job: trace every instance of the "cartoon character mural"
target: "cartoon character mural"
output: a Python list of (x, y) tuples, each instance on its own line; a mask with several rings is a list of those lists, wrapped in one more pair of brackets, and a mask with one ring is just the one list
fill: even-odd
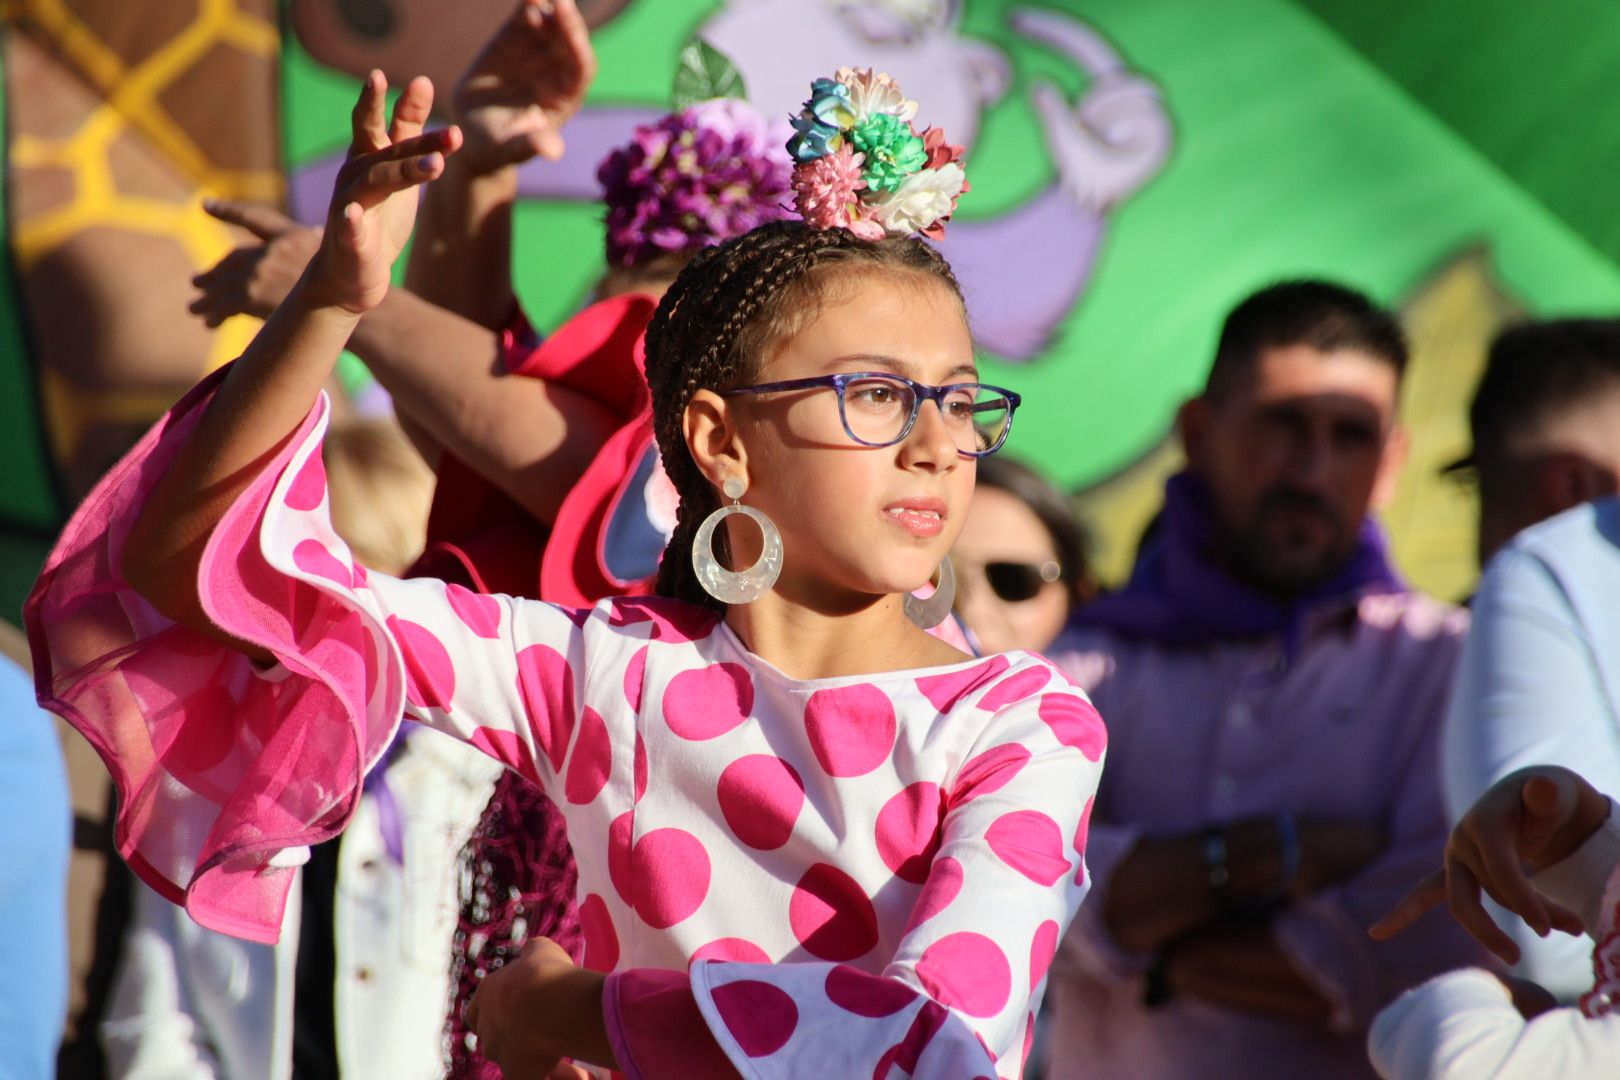
[[(1079, 101), (1072, 106), (1052, 84), (1038, 82), (1030, 92), (1044, 133), (1044, 153), (1055, 170), (1053, 181), (1021, 205), (989, 217), (961, 216), (942, 245), (965, 288), (977, 338), (986, 350), (1010, 361), (1033, 361), (1049, 347), (1056, 326), (1072, 313), (1091, 277), (1109, 214), (1162, 169), (1172, 146), (1172, 124), (1155, 84), (1130, 68), (1106, 39), (1075, 14), (1023, 7), (1010, 13), (1013, 30), (1066, 56), (1087, 82)], [(922, 106), (918, 122), (941, 127), (972, 154), (985, 114), (1005, 97), (1013, 74), (1007, 56), (996, 46), (960, 32), (961, 0), (727, 0), (694, 30), (738, 65), (752, 101), (770, 114), (795, 112), (812, 78), (843, 65), (871, 67), (892, 74)], [(598, 197), (595, 164), (634, 127), (653, 120), (668, 104), (655, 100), (642, 106), (588, 104), (568, 125), (569, 154), (560, 162), (533, 161), (519, 173), (523, 198), (592, 202)], [(405, 76), (417, 62), (442, 69), (457, 44), (475, 48), (464, 27), (430, 57), (402, 46), (386, 48), (380, 60), (344, 39), (325, 37), (335, 23), (314, 0), (294, 0), (294, 22), (314, 56), (360, 75), (379, 62)], [(339, 161), (335, 153), (300, 168), (293, 178), (292, 204), (297, 217), (319, 221)], [(582, 8), (599, 26), (628, 4)], [(793, 48), (782, 49), (781, 27), (793, 26)]]

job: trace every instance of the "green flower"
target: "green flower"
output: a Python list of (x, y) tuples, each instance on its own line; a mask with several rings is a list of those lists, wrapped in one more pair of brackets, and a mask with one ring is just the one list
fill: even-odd
[(854, 148), (865, 155), (864, 179), (872, 191), (894, 191), (904, 182), (905, 178), (924, 166), (927, 156), (924, 141), (916, 134), (908, 122), (890, 114), (876, 114), (865, 117), (849, 135)]

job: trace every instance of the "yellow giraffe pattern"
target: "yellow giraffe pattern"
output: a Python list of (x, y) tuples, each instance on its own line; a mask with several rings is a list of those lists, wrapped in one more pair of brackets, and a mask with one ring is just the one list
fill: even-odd
[[(282, 199), (285, 181), (278, 170), (234, 170), (218, 168), (159, 102), (161, 93), (222, 42), (273, 62), (280, 48), (279, 30), (264, 18), (238, 9), (235, 0), (201, 0), (195, 20), (134, 67), (127, 64), (69, 9), (66, 0), (0, 0), (0, 21), (28, 20), (104, 99), (68, 138), (51, 140), (14, 134), (9, 153), (12, 168), (55, 166), (71, 171), (75, 193), (69, 202), (12, 225), (11, 241), (18, 268), (24, 272), (77, 233), (92, 227), (109, 227), (172, 239), (199, 270), (212, 266), (235, 246), (231, 231), (201, 210), (201, 197), (210, 195), (275, 203)], [(169, 403), (121, 392), (96, 393), (49, 377), (42, 386), (51, 423), (53, 449), (63, 458), (90, 424), (156, 415)], [(130, 129), (136, 130), (176, 167), (198, 183), (198, 198), (182, 204), (119, 192), (108, 151)], [(212, 370), (241, 352), (257, 328), (257, 320), (240, 317), (227, 321), (213, 337), (205, 368)]]

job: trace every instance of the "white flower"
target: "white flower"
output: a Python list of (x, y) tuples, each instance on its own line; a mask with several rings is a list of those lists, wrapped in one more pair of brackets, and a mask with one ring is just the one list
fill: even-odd
[(898, 83), (887, 74), (874, 73), (872, 69), (855, 69), (842, 66), (835, 74), (835, 79), (849, 90), (851, 108), (857, 122), (871, 115), (886, 113), (908, 122), (912, 120), (918, 109), (918, 102), (905, 98)]
[(924, 231), (942, 218), (951, 214), (965, 184), (965, 172), (959, 164), (953, 162), (931, 169), (923, 169), (906, 178), (898, 189), (868, 203), (873, 215), (891, 234), (906, 235)]

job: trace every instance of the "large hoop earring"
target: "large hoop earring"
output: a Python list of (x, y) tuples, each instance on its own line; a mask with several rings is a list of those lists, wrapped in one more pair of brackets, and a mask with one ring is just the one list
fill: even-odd
[[(693, 569), (702, 588), (714, 598), (726, 604), (746, 604), (758, 599), (774, 585), (781, 571), (783, 550), (779, 531), (767, 515), (738, 501), (747, 488), (744, 481), (732, 476), (723, 483), (723, 491), (732, 503), (713, 512), (701, 523), (693, 541), (692, 554)], [(713, 553), (714, 532), (722, 520), (741, 513), (755, 522), (763, 535), (762, 554), (754, 565), (742, 571), (728, 570)]]
[(924, 629), (931, 629), (942, 623), (949, 614), (954, 603), (955, 593), (954, 571), (948, 556), (939, 566), (934, 592), (927, 599), (919, 599), (915, 594), (909, 593), (904, 597), (903, 608), (906, 615), (914, 624)]

